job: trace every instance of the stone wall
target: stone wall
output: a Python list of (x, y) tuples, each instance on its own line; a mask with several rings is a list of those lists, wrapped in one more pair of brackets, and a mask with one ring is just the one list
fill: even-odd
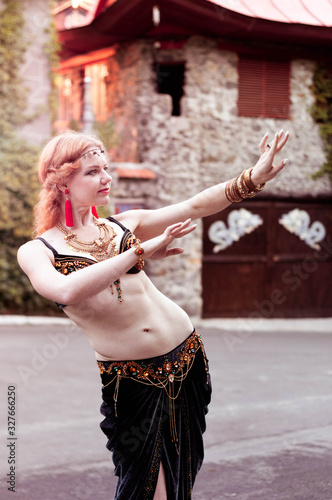
[[(329, 196), (332, 190), (327, 178), (312, 180), (311, 176), (324, 162), (323, 144), (320, 138), (318, 127), (313, 121), (308, 110), (313, 98), (310, 89), (314, 65), (313, 61), (293, 60), (291, 67), (291, 103), (290, 120), (239, 117), (237, 113), (237, 57), (235, 53), (218, 50), (217, 41), (193, 36), (181, 49), (167, 51), (156, 48), (142, 40), (125, 48), (130, 56), (117, 57), (117, 90), (109, 94), (113, 111), (123, 118), (121, 126), (124, 130), (129, 113), (129, 126), (132, 143), (122, 151), (137, 149), (138, 161), (156, 172), (159, 178), (148, 186), (136, 181), (118, 183), (117, 192), (124, 194), (125, 189), (145, 198), (147, 207), (154, 208), (182, 201), (207, 187), (235, 176), (244, 169), (255, 164), (259, 156), (258, 143), (267, 131), (271, 140), (276, 130), (290, 130), (291, 137), (285, 153), (289, 159), (288, 167), (264, 190), (264, 196), (274, 198), (296, 197), (301, 198)], [(200, 221), (197, 230), (182, 241), (185, 250), (184, 255), (153, 263), (149, 270), (151, 277), (159, 289), (193, 315), (199, 315), (201, 308), (201, 261), (202, 229)], [(171, 96), (157, 93), (153, 63), (171, 60), (185, 63), (184, 95), (181, 100), (181, 116), (171, 116), (172, 103)], [(120, 91), (122, 84), (129, 81), (131, 85)]]
[(112, 151), (112, 157), (114, 161), (138, 162), (137, 141), (137, 119), (136, 112), (137, 90), (137, 68), (139, 64), (139, 60), (142, 55), (142, 49), (139, 44), (123, 44), (117, 51), (115, 55), (108, 60), (107, 69), (108, 69), (107, 86), (107, 108), (109, 115), (113, 118), (115, 125), (117, 138), (119, 142), (119, 146), (114, 147)]

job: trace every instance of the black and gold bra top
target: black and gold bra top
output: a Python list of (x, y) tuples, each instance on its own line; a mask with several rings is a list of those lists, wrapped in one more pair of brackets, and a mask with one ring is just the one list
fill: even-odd
[[(67, 275), (73, 272), (97, 263), (97, 261), (87, 257), (74, 255), (60, 254), (51, 244), (41, 237), (36, 237), (40, 240), (53, 252), (55, 263), (55, 269), (62, 274)], [(135, 235), (118, 221), (111, 217), (106, 218), (115, 224), (119, 225), (124, 232), (119, 245), (119, 254), (133, 247), (137, 242)], [(141, 271), (134, 266), (128, 270), (126, 274), (135, 274)], [(114, 283), (118, 292), (118, 298), (121, 302), (121, 290), (119, 286), (119, 279)], [(55, 302), (55, 304), (61, 308), (67, 307), (65, 305)]]

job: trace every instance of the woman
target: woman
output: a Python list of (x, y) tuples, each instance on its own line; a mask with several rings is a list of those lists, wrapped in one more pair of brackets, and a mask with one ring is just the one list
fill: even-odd
[(219, 212), (231, 203), (253, 196), (281, 171), (287, 160), (281, 161), (273, 167), (274, 154), (282, 150), (288, 139), (288, 133), (278, 132), (269, 146), (266, 134), (260, 144), (261, 156), (256, 165), (236, 178), (205, 190), (188, 200), (156, 210), (132, 210), (104, 220), (98, 219), (94, 206), (108, 206), (111, 180), (102, 144), (94, 137), (69, 131), (52, 139), (45, 147), (40, 157), (39, 176), (42, 188), (35, 212), (35, 230), (38, 237), (22, 246), (18, 253), (18, 262), (38, 293), (58, 304), (64, 311), (88, 336), (101, 373), (103, 400), (101, 411), (105, 418), (100, 426), (108, 438), (107, 446), (112, 452), (118, 481), (115, 496), (117, 500), (164, 499), (190, 499), (194, 481), (203, 459), (202, 435), (205, 430), (205, 419), (211, 391), (207, 362), (202, 342), (186, 313), (157, 290), (143, 271), (144, 260), (165, 258), (183, 252), (180, 247), (168, 248), (174, 240), (185, 236), (195, 229), (192, 220)]

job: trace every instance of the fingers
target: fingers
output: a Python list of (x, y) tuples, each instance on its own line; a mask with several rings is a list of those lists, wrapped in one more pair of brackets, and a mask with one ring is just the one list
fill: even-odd
[(173, 247), (175, 248), (167, 249), (166, 252), (165, 257), (167, 257), (182, 254), (184, 251), (184, 249), (180, 247)]
[(274, 167), (274, 172), (276, 176), (283, 168), (284, 168), (288, 161), (288, 159), (283, 159), (285, 160), (281, 160), (278, 164), (278, 165)]
[(182, 237), (188, 234), (196, 229), (197, 225), (195, 224), (191, 226), (189, 226), (191, 222), (191, 219), (188, 219), (184, 222), (180, 222), (172, 225), (167, 228), (166, 231), (168, 234), (174, 238), (177, 238)]
[(175, 232), (184, 227), (186, 227), (190, 224), (191, 220), (192, 219), (188, 219), (184, 222), (179, 222), (167, 227), (166, 230), (169, 234), (173, 234), (173, 232)]
[(197, 227), (197, 225), (196, 224), (189, 227), (182, 229), (184, 228), (180, 228), (176, 231), (171, 233), (174, 238), (181, 238), (189, 234), (194, 231)]
[(274, 138), (271, 144), (270, 143), (269, 154), (273, 156), (276, 154), (277, 150), (278, 141), (279, 141), (283, 134), (283, 130), (281, 129), (280, 131), (276, 133)]
[(187, 219), (186, 221), (177, 223), (169, 227), (170, 230), (171, 228), (171, 234), (173, 234), (173, 233), (186, 228), (188, 227), (191, 221), (191, 219)]
[(181, 236), (181, 237), (191, 233), (192, 232), (197, 228), (197, 224), (193, 224), (195, 225), (190, 226), (187, 228), (181, 230), (178, 236), (178, 237)]
[(283, 137), (281, 136), (280, 136), (278, 145), (277, 150), (277, 152), (281, 151), (281, 150), (285, 145), (288, 140), (289, 136), (289, 131), (287, 131)]
[(262, 155), (266, 150), (266, 145), (268, 137), (268, 133), (266, 133), (262, 139), (259, 145), (259, 147)]
[(275, 155), (276, 153), (280, 152), (285, 145), (288, 140), (289, 136), (289, 131), (287, 131), (284, 135), (284, 132), (282, 128), (280, 131), (276, 133), (274, 138), (270, 144), (267, 143), (268, 138), (268, 134), (266, 133), (262, 139), (259, 145), (260, 150), (261, 154), (268, 153)]
[(278, 141), (279, 134), (283, 135), (283, 130), (280, 130), (282, 131), (276, 133), (274, 138), (270, 144), (267, 143), (268, 137), (268, 133), (265, 134), (260, 143), (259, 146), (262, 155), (263, 154), (271, 151), (271, 149), (275, 148), (276, 144), (276, 138)]

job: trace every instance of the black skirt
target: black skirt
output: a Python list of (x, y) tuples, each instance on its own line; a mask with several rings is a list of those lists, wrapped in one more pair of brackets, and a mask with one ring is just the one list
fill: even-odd
[(100, 426), (108, 438), (107, 447), (113, 454), (115, 473), (118, 477), (115, 495), (115, 500), (152, 500), (155, 492), (161, 462), (165, 472), (167, 492), (167, 497), (173, 500), (187, 500), (191, 499), (193, 485), (197, 474), (202, 464), (204, 453), (202, 436), (206, 428), (205, 417), (211, 397), (211, 386), (208, 368), (208, 363), (200, 336), (195, 330), (183, 343), (165, 355), (137, 361), (98, 361), (103, 385), (101, 412), (105, 417)]

